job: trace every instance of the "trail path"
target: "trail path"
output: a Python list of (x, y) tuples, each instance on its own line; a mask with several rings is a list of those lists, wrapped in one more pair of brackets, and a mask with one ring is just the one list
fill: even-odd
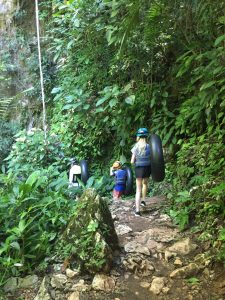
[(83, 276), (76, 275), (74, 271), (69, 269), (64, 273), (60, 273), (60, 266), (55, 265), (55, 270), (43, 278), (39, 278), (35, 288), (24, 291), (17, 297), (7, 299), (40, 300), (62, 299), (71, 300), (183, 300), (225, 300), (225, 274), (224, 267), (218, 264), (213, 264), (210, 258), (209, 243), (200, 243), (195, 235), (188, 232), (181, 233), (172, 223), (169, 216), (165, 214), (166, 200), (162, 197), (153, 197), (146, 200), (146, 207), (142, 209), (142, 218), (134, 215), (132, 199), (114, 202), (110, 205), (110, 209), (118, 236), (120, 249), (114, 252), (113, 267), (109, 275), (99, 274)]
[(142, 212), (142, 217), (135, 217), (132, 209), (133, 201), (126, 201), (114, 202), (111, 206), (111, 210), (122, 251), (118, 264), (118, 273), (124, 273), (117, 280), (117, 287), (120, 287), (121, 295), (118, 294), (118, 299), (123, 300), (161, 299), (170, 300), (200, 300), (202, 299), (207, 300), (225, 299), (225, 274), (224, 270), (211, 265), (210, 259), (207, 255), (206, 249), (208, 245), (200, 245), (195, 236), (187, 233), (181, 233), (176, 226), (173, 225), (169, 217), (164, 213), (166, 202), (163, 197), (153, 197), (146, 200), (147, 205)]

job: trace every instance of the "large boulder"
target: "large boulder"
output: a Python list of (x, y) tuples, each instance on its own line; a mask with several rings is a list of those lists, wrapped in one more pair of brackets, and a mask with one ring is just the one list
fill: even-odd
[(95, 273), (101, 271), (108, 272), (110, 269), (113, 257), (112, 253), (118, 246), (118, 240), (113, 221), (108, 206), (106, 199), (101, 198), (94, 189), (87, 189), (82, 195), (80, 199), (78, 200), (75, 214), (71, 218), (62, 236), (62, 250), (66, 248), (69, 249), (67, 255), (70, 260), (75, 260), (79, 265), (80, 270), (91, 273)]

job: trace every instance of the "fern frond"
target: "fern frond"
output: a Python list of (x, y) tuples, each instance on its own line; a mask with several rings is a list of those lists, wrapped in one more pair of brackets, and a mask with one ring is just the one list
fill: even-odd
[(2, 119), (5, 115), (8, 109), (11, 102), (12, 102), (13, 98), (9, 98), (3, 99), (5, 98), (1, 99), (0, 100), (0, 116)]

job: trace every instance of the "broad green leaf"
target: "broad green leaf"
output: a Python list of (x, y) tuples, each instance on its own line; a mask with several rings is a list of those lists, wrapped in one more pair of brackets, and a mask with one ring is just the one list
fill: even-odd
[(64, 106), (63, 106), (62, 110), (76, 109), (78, 107), (82, 105), (82, 102), (81, 101), (73, 104), (67, 104)]
[(157, 97), (153, 96), (150, 102), (150, 107), (153, 108), (155, 104), (156, 100), (156, 98)]
[(11, 243), (10, 246), (15, 249), (18, 250), (20, 250), (20, 246), (18, 242), (16, 241), (15, 241)]
[(32, 185), (38, 180), (40, 175), (40, 171), (34, 171), (28, 178), (26, 181), (26, 184), (30, 186), (34, 186)]
[(126, 163), (127, 161), (126, 157), (124, 157), (126, 156), (122, 154), (120, 157), (120, 160), (122, 164)]
[(21, 219), (18, 226), (18, 233), (22, 234), (24, 231), (26, 227), (25, 220), (23, 219)]
[(163, 140), (163, 145), (164, 145), (168, 142), (172, 135), (174, 131), (175, 127), (171, 127), (169, 131), (165, 136)]
[(206, 83), (205, 83), (200, 87), (200, 91), (204, 90), (212, 86), (217, 82), (215, 81), (210, 81)]
[(54, 87), (51, 92), (51, 94), (55, 94), (61, 91), (61, 87)]
[(106, 116), (103, 121), (103, 122), (107, 122), (109, 120), (109, 116)]
[(84, 110), (88, 110), (90, 108), (90, 104), (85, 104), (83, 107)]
[(131, 84), (130, 83), (126, 85), (123, 89), (124, 92), (128, 92), (131, 88)]
[(22, 93), (26, 93), (34, 90), (34, 87), (31, 87), (27, 89), (22, 91)]
[(80, 27), (80, 20), (79, 19), (75, 19), (73, 23), (75, 27)]
[(70, 102), (69, 103), (73, 101), (75, 97), (73, 96), (75, 95), (67, 95), (69, 96), (65, 96), (65, 99), (68, 101), (66, 102)]
[(109, 107), (114, 107), (118, 102), (118, 100), (114, 98), (115, 99), (110, 100), (109, 104), (111, 106)]
[(135, 100), (135, 95), (132, 95), (128, 96), (125, 100), (126, 103), (130, 105), (133, 105)]
[(221, 35), (223, 36), (219, 36), (215, 41), (214, 46), (218, 46), (221, 42), (225, 40), (225, 35)]
[(110, 98), (111, 94), (110, 95), (106, 95), (102, 98), (101, 98), (97, 101), (96, 106), (97, 107), (104, 103), (104, 102)]
[(104, 111), (104, 108), (102, 107), (100, 107), (96, 109), (96, 113), (99, 113)]
[(95, 179), (94, 175), (93, 177), (92, 175), (88, 180), (86, 184), (86, 188), (89, 188), (93, 186)]

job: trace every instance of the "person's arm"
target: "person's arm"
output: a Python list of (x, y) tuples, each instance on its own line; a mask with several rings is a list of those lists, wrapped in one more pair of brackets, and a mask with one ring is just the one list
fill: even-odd
[(69, 183), (73, 183), (73, 175), (74, 177), (73, 169), (73, 165), (70, 169), (69, 174)]
[(131, 164), (134, 164), (136, 160), (136, 154), (135, 156), (136, 152), (136, 143), (133, 148), (131, 150), (132, 155), (131, 158)]
[(110, 167), (110, 176), (114, 176), (115, 174), (113, 168), (114, 167)]
[(134, 164), (135, 163), (136, 157), (134, 153), (132, 153), (131, 162), (131, 164)]

